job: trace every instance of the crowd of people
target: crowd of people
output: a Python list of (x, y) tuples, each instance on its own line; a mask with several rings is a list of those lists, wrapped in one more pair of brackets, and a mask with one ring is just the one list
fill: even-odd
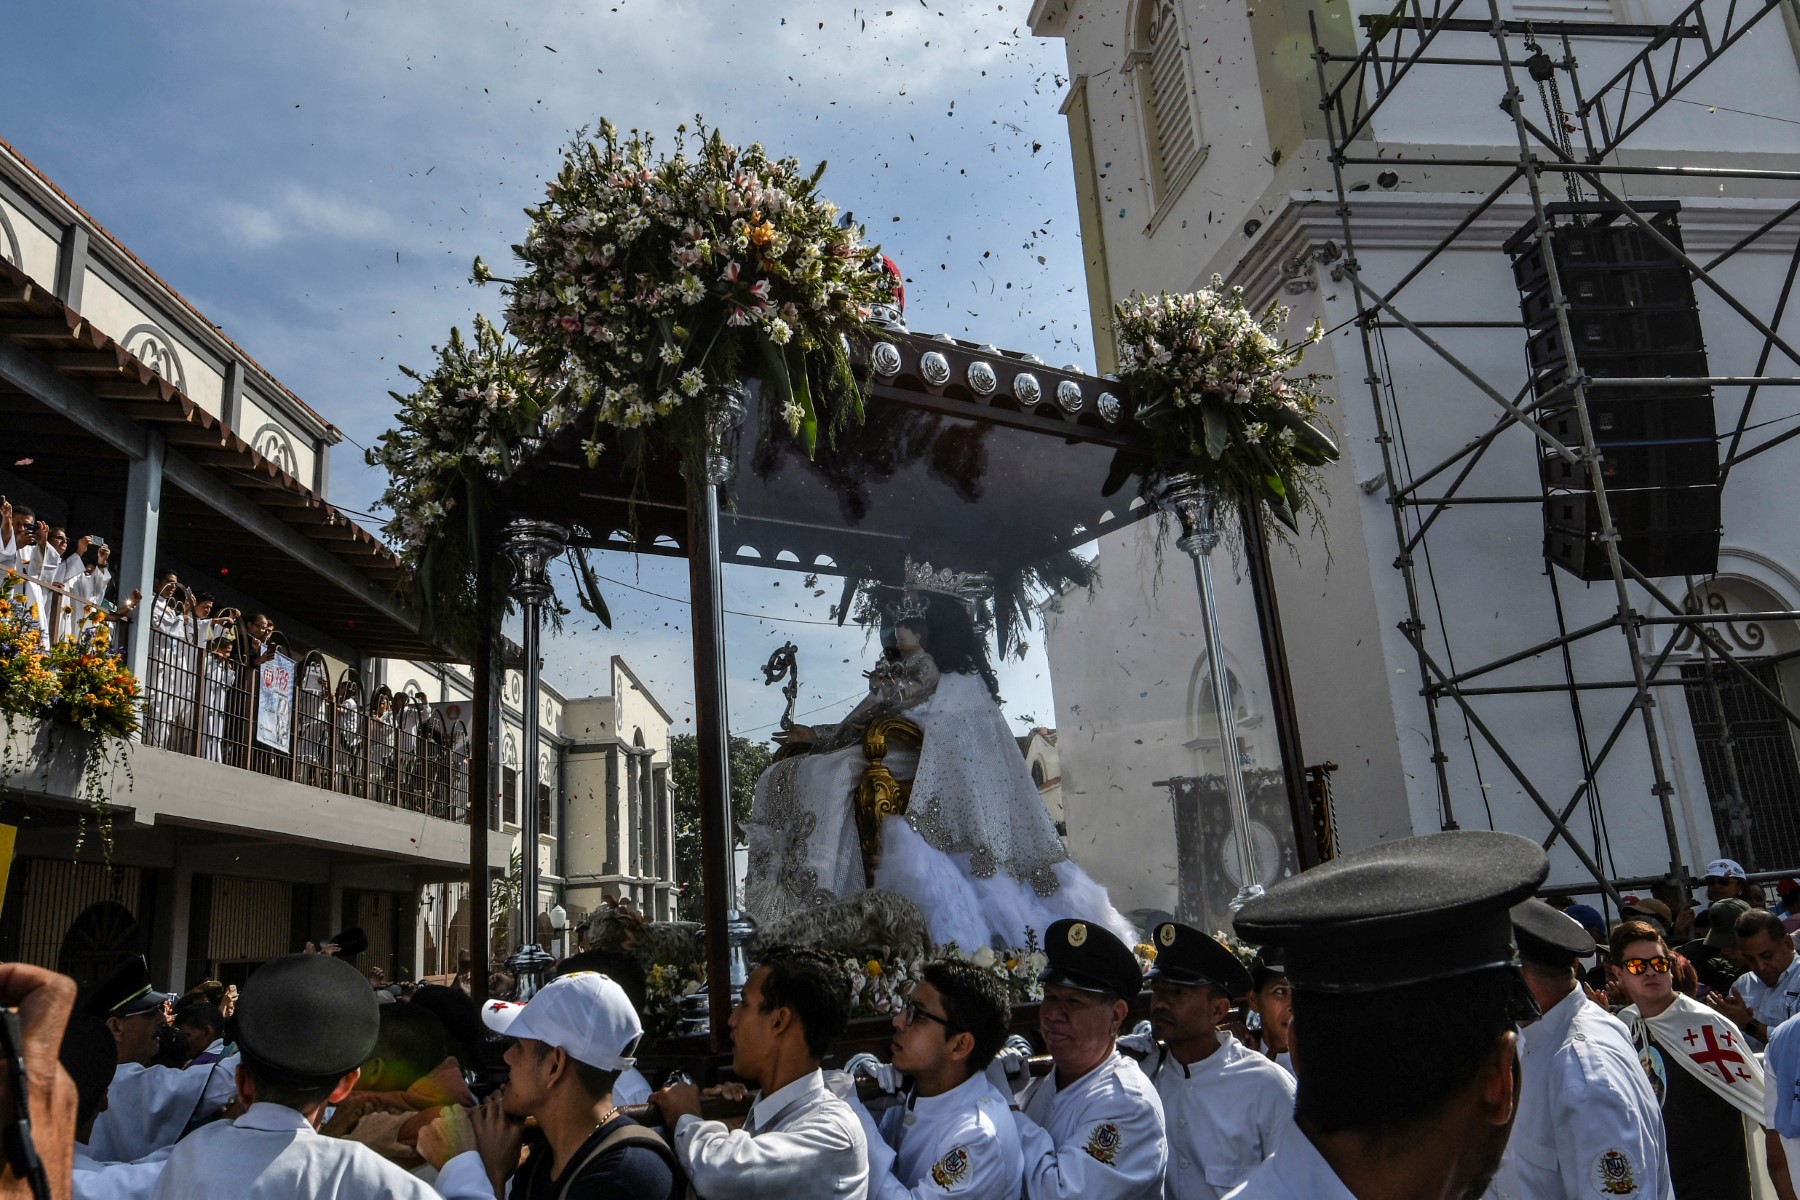
[[(10, 578), (29, 604), (46, 649), (57, 638), (78, 633), (82, 618), (92, 611), (105, 611), (112, 580), (111, 560), (113, 549), (102, 537), (78, 534), (72, 541), (67, 529), (41, 520), (32, 509), (0, 497), (0, 578)], [(130, 609), (121, 606), (121, 615), (128, 615)], [(130, 603), (135, 608), (137, 592)]]
[[(1260, 954), (1174, 921), (1151, 930), (1152, 968), (1100, 923), (1062, 919), (1045, 931), (1038, 1056), (1013, 1030), (1014, 1009), (998, 976), (960, 957), (928, 963), (892, 1021), (888, 1049), (826, 1068), (850, 1018), (851, 983), (837, 958), (810, 947), (765, 946), (730, 1017), (730, 1080), (704, 1092), (679, 1074), (655, 1090), (638, 1068), (644, 978), (630, 953), (588, 950), (564, 960), (529, 1000), (476, 1003), (460, 986), (376, 987), (335, 951), (354, 952), (349, 939), (263, 964), (240, 990), (211, 980), (179, 997), (158, 992), (141, 957), (78, 995), (71, 980), (18, 963), (0, 967), (0, 1001), (17, 1007), (32, 1128), (45, 1194), (103, 1197), (360, 1197), (905, 1200), (935, 1196), (1103, 1200), (1647, 1197), (1793, 1197), (1800, 1122), (1800, 968), (1783, 914), (1762, 907), (1738, 863), (1715, 861), (1680, 945), (1674, 917), (1635, 905), (1608, 929), (1593, 907), (1532, 898), (1548, 868), (1537, 845), (1506, 833), (1452, 832), (1385, 844), (1283, 881), (1237, 915), (1236, 933)], [(34, 1161), (7, 1141), (8, 1184), (28, 1181)]]

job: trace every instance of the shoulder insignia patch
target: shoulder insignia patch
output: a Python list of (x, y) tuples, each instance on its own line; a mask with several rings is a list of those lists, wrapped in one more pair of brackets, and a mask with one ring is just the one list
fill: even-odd
[(1122, 1139), (1118, 1127), (1110, 1122), (1094, 1126), (1084, 1150), (1094, 1159), (1108, 1165), (1114, 1164)]
[(933, 1183), (945, 1191), (953, 1191), (960, 1184), (967, 1180), (970, 1168), (970, 1157), (965, 1147), (958, 1146), (950, 1150), (932, 1165), (930, 1172)]
[(1593, 1182), (1599, 1194), (1610, 1196), (1634, 1196), (1640, 1189), (1634, 1175), (1631, 1161), (1623, 1151), (1615, 1148), (1607, 1151), (1596, 1158), (1593, 1168)]

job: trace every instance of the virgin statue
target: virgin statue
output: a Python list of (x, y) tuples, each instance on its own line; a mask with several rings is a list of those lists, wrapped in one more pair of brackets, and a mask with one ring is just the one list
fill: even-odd
[(997, 684), (966, 595), (914, 587), (890, 608), (892, 645), (869, 673), (868, 695), (839, 723), (809, 727), (796, 724), (777, 740), (808, 747), (807, 754), (783, 756), (758, 779), (747, 837), (750, 855), (744, 905), (759, 924), (864, 890), (867, 883), (853, 796), (867, 766), (862, 733), (871, 720), (897, 714), (916, 724), (924, 736), (918, 753), (891, 742), (883, 764), (898, 778), (912, 780), (905, 813), (881, 818), (874, 888), (904, 894), (924, 911), (933, 942), (964, 949), (1023, 947), (1029, 930), (1040, 936), (1054, 920), (1072, 916), (1104, 925), (1131, 945), (1140, 939), (1100, 886), (1070, 860), (999, 705)]

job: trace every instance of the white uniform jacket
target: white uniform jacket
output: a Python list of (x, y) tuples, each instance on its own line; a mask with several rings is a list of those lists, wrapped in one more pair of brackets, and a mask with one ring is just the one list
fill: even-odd
[(827, 1088), (822, 1072), (816, 1070), (765, 1096), (758, 1095), (743, 1128), (732, 1132), (722, 1123), (683, 1115), (674, 1130), (674, 1147), (697, 1193), (710, 1200), (868, 1200), (868, 1152), (862, 1126), (850, 1105)]
[(1608, 1200), (1629, 1182), (1645, 1200), (1669, 1200), (1673, 1196), (1665, 1130), (1659, 1104), (1624, 1025), (1594, 1003), (1578, 988), (1521, 1031), (1522, 1084), (1516, 1119), (1501, 1169), (1489, 1194), (1507, 1200)]
[(1140, 1064), (1155, 1085), (1163, 1106), (1169, 1153), (1164, 1193), (1167, 1200), (1216, 1200), (1245, 1179), (1273, 1150), (1277, 1133), (1294, 1112), (1295, 1081), (1278, 1063), (1248, 1048), (1226, 1031), (1217, 1033), (1219, 1049), (1198, 1062), (1185, 1066), (1162, 1047)]
[(879, 1123), (859, 1104), (855, 1107), (868, 1140), (870, 1169), (869, 1200), (921, 1200), (943, 1196), (1016, 1197), (1020, 1192), (1023, 1164), (1018, 1132), (1010, 1110), (1010, 1101), (981, 1072), (938, 1097), (911, 1096), (882, 1112)]
[(230, 1102), (236, 1094), (236, 1069), (240, 1060), (235, 1056), (218, 1062), (184, 1069), (121, 1063), (108, 1090), (108, 1107), (97, 1118), (90, 1142), (90, 1152), (97, 1161), (134, 1162), (159, 1149), (174, 1145), (192, 1120), (213, 1114)]
[(76, 1142), (73, 1158), (72, 1197), (76, 1200), (147, 1200), (154, 1195), (162, 1171), (172, 1148), (162, 1149), (137, 1162), (105, 1162), (94, 1159), (88, 1146)]
[(1274, 1153), (1259, 1166), (1244, 1183), (1227, 1194), (1226, 1200), (1357, 1200), (1290, 1117), (1277, 1134)]
[[(1753, 972), (1746, 972), (1733, 983), (1732, 991), (1740, 997), (1757, 1020), (1772, 1030), (1800, 1011), (1800, 955), (1797, 955), (1774, 985), (1767, 985)], [(1751, 1038), (1753, 1049), (1763, 1050), (1763, 1043)]]
[(1065, 1090), (1058, 1091), (1054, 1071), (1029, 1083), (1021, 1097), (1021, 1118), (1018, 1122), (1025, 1166), (1022, 1195), (1027, 1200), (1160, 1200), (1163, 1194), (1167, 1151), (1162, 1104), (1154, 1087), (1139, 1068), (1115, 1050), (1102, 1063)]
[(366, 1197), (384, 1200), (433, 1200), (440, 1195), (434, 1188), (360, 1143), (319, 1135), (296, 1109), (258, 1102), (234, 1122), (214, 1122), (183, 1139), (170, 1156), (154, 1195), (157, 1200), (347, 1200)]

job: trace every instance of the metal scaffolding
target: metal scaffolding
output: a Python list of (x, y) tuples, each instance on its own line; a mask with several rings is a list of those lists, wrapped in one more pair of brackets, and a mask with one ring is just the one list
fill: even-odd
[[(1731, 614), (1698, 610), (1667, 594), (1623, 555), (1590, 406), (1591, 397), (1625, 389), (1746, 388), (1720, 467), (1721, 490), (1733, 467), (1800, 436), (1800, 427), (1756, 437), (1752, 414), (1761, 389), (1800, 386), (1800, 352), (1778, 333), (1800, 266), (1799, 243), (1768, 319), (1718, 279), (1719, 268), (1800, 214), (1798, 201), (1707, 262), (1696, 261), (1651, 224), (1649, 202), (1624, 198), (1605, 178), (1630, 177), (1643, 184), (1679, 176), (1800, 184), (1800, 172), (1619, 162), (1635, 134), (1778, 7), (1800, 19), (1800, 0), (1695, 0), (1665, 25), (1633, 25), (1602, 21), (1528, 21), (1503, 18), (1500, 0), (1404, 0), (1386, 15), (1362, 18), (1365, 40), (1357, 53), (1334, 53), (1321, 39), (1316, 12), (1310, 19), (1317, 79), (1343, 238), (1343, 258), (1332, 274), (1353, 286), (1367, 383), (1375, 415), (1407, 609), (1401, 630), (1417, 657), (1443, 827), (1457, 828), (1443, 725), (1460, 720), (1472, 746), (1485, 745), (1550, 824), (1546, 850), (1561, 839), (1614, 904), (1621, 886), (1642, 886), (1603, 867), (1604, 815), (1597, 797), (1597, 774), (1636, 726), (1646, 747), (1668, 850), (1667, 883), (1688, 885), (1661, 740), (1654, 716), (1657, 690), (1691, 682), (1670, 661), (1678, 639), (1671, 634), (1657, 654), (1645, 649), (1643, 631), (1667, 625), (1687, 630), (1696, 640), (1725, 746), (1732, 747), (1730, 717), (1720, 699), (1720, 680), (1737, 682), (1776, 707), (1789, 727), (1800, 726), (1800, 715), (1762, 680), (1717, 630), (1726, 620), (1794, 621), (1800, 610)], [(1485, 495), (1468, 482), (1501, 434), (1515, 427), (1527, 429), (1541, 450), (1587, 477), (1611, 589), (1609, 617), (1569, 629), (1556, 567), (1547, 570), (1558, 627), (1555, 635), (1471, 667), (1440, 662), (1426, 636), (1437, 590), (1429, 546), (1445, 514), (1460, 506), (1541, 504), (1551, 485), (1532, 495)], [(1598, 379), (1585, 371), (1571, 330), (1569, 297), (1552, 247), (1562, 195), (1546, 195), (1547, 183), (1571, 201), (1594, 197), (1656, 244), (1763, 340), (1753, 374)], [(1456, 66), (1478, 87), (1495, 70), (1497, 98), (1516, 135), (1516, 150), (1428, 160), (1434, 168), (1469, 168), (1486, 189), (1454, 226), (1385, 288), (1367, 279), (1356, 255), (1359, 218), (1345, 168), (1396, 166), (1369, 144), (1375, 115), (1425, 66)], [(1526, 328), (1525, 322), (1412, 320), (1401, 294), (1506, 195), (1527, 197), (1549, 275), (1549, 297), (1567, 358), (1554, 388), (1496, 380), (1463, 362), (1433, 332), (1441, 329)], [(1409, 335), (1493, 405), (1493, 422), (1440, 460), (1415, 470), (1404, 451), (1404, 422), (1385, 344), (1388, 332)], [(1584, 769), (1581, 783), (1568, 794), (1533, 779), (1522, 747), (1510, 747), (1482, 716), (1482, 696), (1566, 692)], [(1585, 89), (1573, 45), (1576, 38), (1623, 39), (1643, 46), (1593, 90)], [(1626, 651), (1618, 678), (1578, 679), (1571, 647), (1613, 633)], [(1495, 686), (1493, 672), (1554, 651), (1562, 658), (1559, 682)], [(1623, 704), (1600, 738), (1591, 737), (1580, 698), (1587, 693), (1624, 694)], [(1573, 406), (1580, 438), (1560, 439), (1542, 422), (1547, 406)], [(1482, 55), (1434, 53), (1442, 34), (1487, 34)], [(1536, 83), (1548, 129), (1530, 115), (1521, 77)], [(1570, 823), (1585, 803), (1594, 844), (1585, 846)], [(1555, 59), (1540, 42), (1561, 46)], [(1458, 16), (1465, 6), (1485, 16)]]

